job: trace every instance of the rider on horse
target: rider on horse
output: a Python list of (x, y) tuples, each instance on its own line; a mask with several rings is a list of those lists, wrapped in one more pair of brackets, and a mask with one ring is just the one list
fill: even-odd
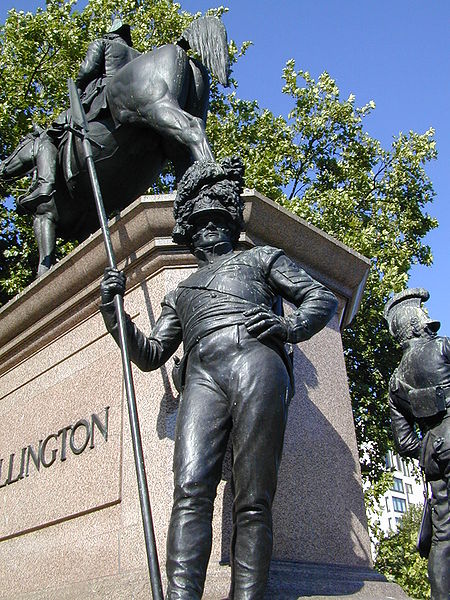
[[(181, 179), (187, 168), (196, 160), (214, 160), (205, 129), (209, 97), (209, 73), (213, 73), (222, 85), (228, 85), (229, 60), (226, 30), (218, 18), (206, 16), (193, 20), (176, 44), (165, 44), (141, 55), (130, 47), (129, 28), (121, 23), (113, 25), (107, 35), (91, 44), (78, 78), (87, 117), (91, 122), (90, 133), (97, 171), (107, 214), (124, 208), (149, 189), (159, 176), (167, 161), (172, 163), (177, 180)], [(56, 238), (81, 241), (98, 228), (98, 220), (83, 158), (82, 139), (68, 131), (71, 116), (66, 112), (59, 116), (46, 132), (40, 130), (26, 136), (0, 165), (0, 177), (6, 180), (21, 177), (33, 171), (35, 182), (27, 196), (17, 199), (17, 209), (33, 214), (33, 227), (39, 251), (38, 276), (55, 264)], [(199, 59), (187, 56), (187, 47), (198, 53)]]
[[(121, 19), (116, 19), (107, 33), (101, 38), (96, 40), (90, 44), (76, 80), (84, 108), (89, 120), (95, 119), (102, 110), (107, 108), (105, 86), (107, 79), (114, 75), (126, 64), (138, 56), (139, 52), (133, 49), (129, 25), (122, 23)], [(39, 134), (36, 161), (37, 176), (28, 194), (17, 200), (21, 207), (32, 212), (38, 205), (51, 199), (55, 191), (58, 147), (69, 120), (69, 111), (65, 111), (54, 121), (48, 130)]]
[(107, 34), (91, 43), (76, 79), (76, 84), (79, 90), (84, 92), (81, 97), (84, 108), (89, 120), (94, 119), (102, 109), (108, 108), (104, 91), (107, 79), (117, 73), (119, 69), (139, 55), (138, 51), (133, 49), (129, 25), (123, 24), (121, 20), (116, 19)]

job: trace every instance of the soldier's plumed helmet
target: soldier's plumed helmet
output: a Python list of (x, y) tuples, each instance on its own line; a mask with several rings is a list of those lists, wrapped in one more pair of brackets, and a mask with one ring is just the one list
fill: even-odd
[(132, 48), (131, 30), (130, 25), (123, 23), (121, 19), (116, 18), (105, 36), (103, 36), (107, 38), (115, 36), (113, 35), (118, 35)]
[(428, 300), (430, 295), (428, 291), (422, 288), (410, 288), (394, 295), (392, 299), (385, 305), (384, 316), (388, 324), (390, 333), (397, 339), (400, 344), (415, 336), (414, 330), (426, 325), (433, 332), (437, 332), (440, 326), (440, 322), (430, 319), (422, 307), (422, 303)]
[(209, 214), (214, 222), (214, 215), (220, 214), (226, 217), (229, 223), (232, 236), (232, 245), (236, 245), (243, 227), (243, 201), (240, 196), (243, 189), (244, 166), (238, 157), (224, 158), (220, 163), (212, 161), (197, 161), (188, 169), (179, 182), (174, 207), (175, 226), (172, 235), (174, 241), (179, 244), (190, 245), (196, 219)]

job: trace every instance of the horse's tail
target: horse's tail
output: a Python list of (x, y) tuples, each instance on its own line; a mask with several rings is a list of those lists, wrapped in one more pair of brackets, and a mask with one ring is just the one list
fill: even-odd
[(226, 29), (221, 21), (215, 17), (203, 17), (194, 20), (182, 35), (178, 43), (182, 47), (189, 48), (199, 53), (201, 60), (204, 64), (218, 79), (222, 85), (228, 86), (229, 82), (229, 61), (227, 37)]

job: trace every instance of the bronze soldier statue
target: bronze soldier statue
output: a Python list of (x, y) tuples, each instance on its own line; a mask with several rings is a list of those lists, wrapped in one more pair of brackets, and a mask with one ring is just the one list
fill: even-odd
[[(421, 303), (429, 298), (429, 294), (425, 289), (413, 288), (396, 294), (386, 306), (385, 315), (391, 333), (403, 348), (403, 356), (391, 379), (389, 397), (393, 434), (398, 451), (402, 455), (418, 459), (432, 490), (432, 520), (433, 532), (428, 568), (432, 600), (449, 600), (450, 586), (450, 338), (435, 335), (441, 324), (429, 318), (422, 308)], [(421, 437), (417, 434), (415, 425), (420, 429)]]
[[(116, 74), (122, 67), (141, 53), (133, 49), (129, 25), (123, 24), (121, 20), (116, 19), (110, 29), (101, 39), (97, 39), (89, 45), (86, 56), (81, 66), (76, 82), (89, 121), (96, 118), (102, 110), (107, 108), (105, 92), (106, 80)], [(28, 193), (18, 200), (18, 204), (27, 211), (32, 212), (38, 205), (50, 201), (55, 191), (58, 146), (68, 120), (68, 111), (65, 111), (54, 121), (49, 129), (41, 132), (36, 142), (38, 145), (36, 157), (36, 177)]]
[[(243, 203), (240, 197), (243, 181), (243, 167), (238, 159), (226, 159), (220, 164), (210, 161), (198, 161), (189, 168), (180, 182), (174, 208), (176, 223), (173, 234), (174, 241), (189, 246), (198, 261), (198, 269), (165, 297), (160, 316), (148, 338), (128, 319), (128, 337), (131, 359), (141, 370), (153, 370), (164, 364), (183, 341), (184, 355), (178, 367), (178, 385), (182, 391), (177, 419), (174, 455), (174, 499), (167, 544), (167, 600), (199, 600), (202, 596), (212, 540), (211, 528), (213, 505), (227, 443), (231, 437), (234, 493), (231, 559), (232, 579), (230, 598), (242, 600), (261, 600), (264, 595), (272, 550), (272, 505), (276, 487), (289, 401), (293, 392), (292, 365), (285, 348), (285, 342), (296, 343), (308, 339), (325, 326), (336, 310), (337, 302), (334, 295), (288, 258), (282, 250), (265, 246), (239, 252), (235, 250), (243, 223)], [(117, 339), (117, 328), (112, 300), (116, 293), (124, 294), (126, 278), (118, 271), (107, 269), (101, 288), (101, 309), (108, 331)], [(289, 316), (282, 316), (281, 297), (297, 307)]]
[(104, 92), (107, 79), (113, 76), (124, 66), (140, 54), (137, 50), (133, 49), (130, 27), (119, 19), (115, 19), (110, 29), (102, 38), (95, 40), (89, 45), (86, 56), (80, 68), (76, 82), (88, 120), (92, 120), (99, 114), (101, 110), (107, 108), (106, 98)]

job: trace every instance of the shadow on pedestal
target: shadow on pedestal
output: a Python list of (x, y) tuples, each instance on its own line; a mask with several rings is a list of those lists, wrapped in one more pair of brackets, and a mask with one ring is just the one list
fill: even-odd
[(370, 569), (358, 567), (350, 567), (310, 563), (296, 563), (285, 561), (272, 561), (265, 600), (296, 600), (312, 597), (316, 600), (323, 598), (332, 598), (336, 600), (341, 597), (356, 600), (373, 600), (377, 599), (396, 600), (406, 600), (408, 597), (398, 585), (387, 582), (383, 576)]

